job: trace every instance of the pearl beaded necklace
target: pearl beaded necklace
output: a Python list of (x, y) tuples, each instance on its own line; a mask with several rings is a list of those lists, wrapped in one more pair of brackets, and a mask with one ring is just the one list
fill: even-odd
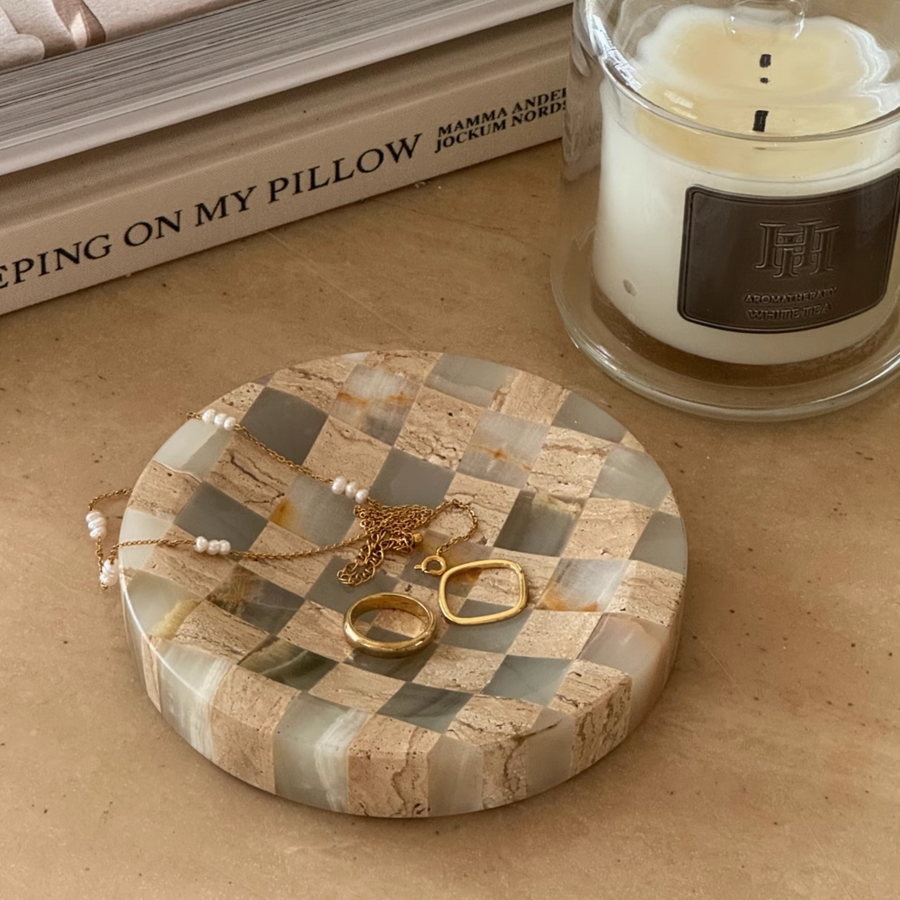
[(338, 495), (343, 493), (349, 498), (353, 498), (357, 504), (361, 504), (365, 502), (368, 497), (369, 493), (368, 489), (359, 487), (355, 481), (350, 481), (344, 476), (338, 476), (333, 482), (331, 487), (333, 492)]
[(477, 528), (478, 520), (470, 506), (460, 500), (446, 500), (436, 508), (411, 505), (396, 507), (385, 506), (371, 499), (367, 488), (343, 475), (332, 478), (326, 478), (285, 457), (266, 445), (240, 424), (235, 416), (209, 407), (202, 413), (192, 413), (187, 417), (241, 436), (277, 461), (303, 475), (328, 485), (336, 496), (342, 494), (355, 503), (355, 514), (363, 527), (363, 533), (328, 546), (291, 553), (259, 553), (251, 550), (235, 552), (228, 540), (198, 536), (192, 540), (163, 538), (116, 543), (108, 556), (104, 557), (103, 541), (109, 531), (107, 517), (95, 508), (96, 504), (112, 497), (129, 495), (127, 488), (98, 496), (90, 502), (86, 520), (90, 536), (95, 540), (100, 586), (105, 589), (116, 583), (121, 573), (118, 553), (121, 547), (155, 545), (172, 547), (189, 546), (198, 554), (260, 560), (289, 560), (345, 548), (363, 542), (355, 560), (347, 564), (337, 576), (344, 584), (357, 585), (369, 580), (384, 560), (386, 550), (408, 553), (423, 539), (419, 531), (445, 511), (454, 508), (467, 512), (471, 524), (466, 533), (453, 538), (436, 550), (437, 558), (457, 542), (471, 537)]

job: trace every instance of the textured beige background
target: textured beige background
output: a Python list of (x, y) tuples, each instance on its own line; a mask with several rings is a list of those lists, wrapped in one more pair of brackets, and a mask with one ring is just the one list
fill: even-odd
[[(0, 318), (0, 850), (0, 896), (7, 900), (74, 898), (409, 898), (566, 897), (862, 900), (895, 897), (900, 871), (900, 613), (899, 384), (849, 410), (793, 425), (739, 425), (708, 422), (654, 406), (609, 382), (569, 345), (550, 298), (547, 261), (554, 230), (558, 146), (548, 145)], [(368, 821), (307, 808), (266, 795), (226, 775), (189, 748), (162, 720), (135, 682), (115, 595), (99, 593), (82, 515), (91, 494), (130, 483), (185, 412), (256, 376), (306, 358), (398, 345), (482, 356), (564, 383), (606, 407), (642, 440), (667, 471), (684, 514), (692, 552), (684, 636), (674, 674), (660, 704), (635, 734), (595, 768), (549, 793), (511, 807), (451, 820)]]

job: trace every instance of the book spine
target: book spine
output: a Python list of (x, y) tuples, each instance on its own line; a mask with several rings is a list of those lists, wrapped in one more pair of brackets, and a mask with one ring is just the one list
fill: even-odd
[(561, 134), (565, 101), (566, 60), (562, 54), (536, 59), (532, 64), (497, 73), (456, 90), (442, 90), (319, 128), (303, 128), (301, 111), (297, 109), (297, 129), (279, 140), (189, 165), (160, 177), (142, 180), (138, 173), (129, 188), (92, 194), (88, 185), (80, 198), (36, 220), (0, 225), (0, 313), (24, 307), (315, 214), (558, 138)]

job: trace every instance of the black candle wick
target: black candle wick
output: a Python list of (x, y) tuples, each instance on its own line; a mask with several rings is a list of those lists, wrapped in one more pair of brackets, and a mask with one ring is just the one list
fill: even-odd
[(772, 62), (772, 58), (771, 54), (763, 54), (760, 59), (760, 67), (767, 68), (771, 66)]
[(753, 128), (754, 132), (764, 133), (766, 130), (767, 118), (769, 114), (769, 110), (756, 110)]

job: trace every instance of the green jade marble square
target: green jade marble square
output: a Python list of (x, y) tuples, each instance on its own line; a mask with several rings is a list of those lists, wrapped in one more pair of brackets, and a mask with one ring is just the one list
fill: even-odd
[(312, 651), (299, 648), (289, 642), (276, 638), (269, 643), (255, 650), (239, 663), (242, 667), (299, 690), (309, 691), (338, 664), (334, 661)]
[(535, 461), (540, 453), (549, 430), (548, 426), (495, 412), (487, 411), (476, 428), (458, 466), (459, 472), (481, 479), (518, 488), (524, 487)]
[(489, 407), (500, 387), (512, 378), (514, 371), (508, 367), (488, 361), (445, 355), (434, 366), (425, 382), (426, 386), (461, 400), (483, 407)]
[(410, 724), (436, 731), (444, 731), (470, 698), (470, 694), (457, 691), (434, 688), (424, 685), (408, 682), (379, 710), (380, 714), (404, 721)]
[(230, 541), (233, 551), (248, 551), (265, 527), (267, 520), (218, 489), (203, 482), (175, 518), (174, 524), (190, 534), (218, 540), (224, 539)]
[(371, 497), (384, 504), (393, 506), (406, 505), (421, 505), (435, 507), (443, 501), (453, 477), (452, 471), (432, 464), (397, 449), (392, 449), (371, 488)]
[(582, 509), (580, 501), (559, 499), (543, 493), (522, 491), (518, 496), (495, 542), (497, 548), (538, 555), (551, 556), (561, 555), (575, 527)]
[(484, 694), (500, 697), (523, 700), (546, 706), (554, 697), (558, 687), (571, 664), (571, 660), (563, 659), (515, 656), (511, 655), (506, 657), (489, 683), (483, 690)]
[(552, 425), (577, 431), (609, 441), (617, 443), (621, 441), (627, 433), (626, 429), (611, 416), (589, 401), (579, 395), (573, 393), (568, 396), (553, 421)]
[(664, 473), (649, 455), (640, 451), (618, 446), (611, 451), (604, 462), (591, 496), (596, 498), (623, 499), (656, 509), (669, 493), (670, 487)]
[(545, 590), (540, 603), (541, 608), (590, 612), (604, 611), (609, 605), (628, 568), (628, 561), (623, 559), (562, 559), (557, 566)]
[(337, 574), (348, 562), (339, 556), (331, 560), (307, 593), (307, 598), (336, 611), (343, 615), (356, 602), (371, 594), (392, 591), (397, 583), (397, 579), (380, 570), (368, 581), (363, 584), (354, 586), (345, 584), (338, 580)]
[[(450, 624), (441, 639), (441, 644), (496, 653), (502, 653), (508, 650), (531, 615), (530, 608), (517, 615), (500, 621), (475, 626)], [(508, 608), (501, 605), (472, 599), (467, 599), (457, 615), (462, 618), (497, 614), (503, 612), (508, 612)]]
[(231, 574), (228, 580), (216, 587), (206, 598), (221, 608), (248, 623), (271, 634), (277, 634), (292, 617), (304, 602), (304, 598), (261, 577), (241, 567), (237, 567)]
[(687, 576), (687, 547), (683, 522), (681, 518), (657, 511), (649, 521), (631, 555), (631, 559), (648, 563)]
[(267, 387), (261, 392), (243, 418), (241, 424), (258, 439), (270, 448), (295, 463), (302, 464), (316, 440), (327, 419), (326, 413), (301, 398)]

